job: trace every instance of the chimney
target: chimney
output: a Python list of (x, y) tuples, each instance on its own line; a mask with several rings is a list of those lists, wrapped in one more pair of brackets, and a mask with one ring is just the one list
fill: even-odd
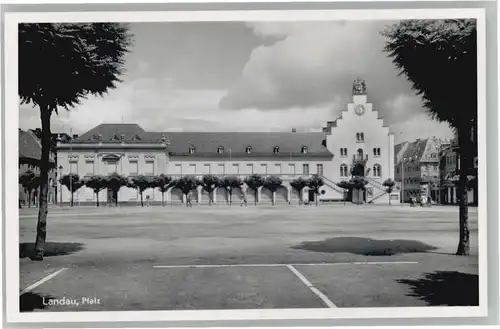
[(292, 133), (296, 133), (296, 128), (292, 128)]
[(73, 134), (72, 137), (72, 139), (74, 139), (78, 138), (78, 134)]

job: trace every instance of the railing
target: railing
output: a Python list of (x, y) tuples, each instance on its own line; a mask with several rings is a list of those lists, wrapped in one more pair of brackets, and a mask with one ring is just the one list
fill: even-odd
[(353, 155), (353, 162), (366, 161), (364, 162), (368, 161), (368, 155), (360, 155), (357, 154)]
[(344, 193), (344, 190), (337, 186), (337, 184), (331, 180), (322, 175), (323, 176), (319, 176), (324, 180), (325, 183), (336, 191), (340, 193)]
[(372, 202), (378, 199), (388, 193), (385, 191), (383, 191), (381, 192), (375, 196), (373, 197), (368, 201), (366, 202), (369, 203), (374, 203)]
[(378, 188), (378, 189), (383, 191), (386, 192), (386, 190), (385, 186), (381, 183), (374, 179), (369, 177), (365, 177), (366, 180), (372, 185)]

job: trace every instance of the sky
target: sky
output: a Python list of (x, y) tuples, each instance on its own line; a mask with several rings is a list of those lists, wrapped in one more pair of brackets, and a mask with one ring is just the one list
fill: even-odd
[[(369, 100), (395, 135), (396, 142), (434, 136), (443, 138), (453, 136), (447, 124), (435, 122), (429, 117), (405, 76), (399, 73), (383, 50), (385, 39), (379, 32), (394, 21), (332, 21), (328, 22), (236, 22), (134, 23), (129, 25), (133, 38), (133, 45), (126, 57), (126, 73), (121, 77), (123, 82), (102, 97), (89, 97), (70, 111), (62, 109), (52, 117), (52, 132), (83, 133), (101, 123), (136, 123), (146, 130), (153, 131), (288, 131), (295, 127), (298, 131), (320, 131), (327, 121), (336, 119), (351, 100), (352, 82), (358, 76), (366, 80)], [(40, 126), (38, 108), (23, 104), (20, 108), (20, 128), (29, 130)]]

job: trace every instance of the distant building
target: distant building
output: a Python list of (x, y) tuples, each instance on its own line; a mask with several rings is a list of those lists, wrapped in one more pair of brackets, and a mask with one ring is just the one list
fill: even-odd
[[(19, 163), (19, 176), (29, 170), (33, 171), (36, 175), (40, 175), (41, 146), (41, 142), (33, 130), (25, 131), (18, 129), (19, 149), (18, 157)], [(48, 179), (49, 186), (48, 201), (52, 203), (56, 202), (55, 195), (56, 182), (55, 171), (55, 164), (54, 157), (51, 153), (50, 158), (50, 169)], [(22, 203), (27, 203), (28, 199), (27, 193), (21, 185), (19, 185), (19, 197)], [(38, 190), (32, 192), (33, 194), (31, 200), (36, 203), (39, 192)]]
[(403, 142), (395, 146), (395, 181), (397, 182), (399, 190), (402, 195), (403, 202), (409, 202), (411, 198), (425, 198), (429, 197), (435, 202), (439, 202), (439, 189), (440, 175), (439, 166), (440, 162), (439, 153), (441, 149), (441, 145), (447, 141), (445, 141), (434, 137), (425, 139), (418, 139), (412, 142)]
[[(279, 176), (284, 184), (275, 194), (275, 202), (298, 202), (298, 194), (290, 185), (291, 180), (298, 177), (310, 178), (313, 174), (322, 177), (325, 183), (319, 196), (321, 201), (339, 201), (343, 199), (343, 191), (335, 183), (350, 179), (354, 173), (368, 179), (364, 202), (388, 202), (388, 196), (382, 183), (385, 179), (394, 177), (394, 137), (367, 99), (366, 87), (363, 80), (357, 79), (353, 86), (353, 98), (339, 118), (326, 124), (322, 132), (304, 133), (295, 131), (270, 133), (260, 132), (147, 132), (136, 124), (101, 124), (68, 143), (58, 143), (58, 163), (62, 174), (75, 173), (85, 178), (97, 174), (105, 175), (115, 172), (130, 178), (140, 174), (151, 176), (163, 173), (174, 178), (190, 175), (200, 178), (206, 174), (225, 176), (232, 175), (244, 178), (252, 174), (259, 174), (263, 176)], [(102, 191), (99, 200), (111, 202), (117, 197), (122, 202), (138, 202), (139, 196), (137, 191), (124, 186), (116, 196), (110, 191)], [(74, 195), (78, 203), (94, 202), (96, 197), (92, 190), (83, 187)], [(171, 188), (166, 194), (166, 201), (181, 202), (184, 195), (176, 188)], [(266, 203), (271, 201), (272, 193), (264, 188), (259, 188), (256, 201)], [(206, 203), (209, 197), (200, 187), (193, 192), (195, 202)], [(224, 189), (218, 187), (214, 194), (216, 203), (227, 201), (227, 194)], [(162, 200), (159, 192), (148, 188), (143, 196), (155, 201)], [(255, 192), (243, 184), (242, 189), (252, 203)], [(312, 201), (317, 197), (306, 188), (303, 192), (306, 198)], [(71, 196), (63, 186), (63, 202), (68, 202)], [(239, 195), (240, 191), (235, 191), (232, 195)], [(397, 193), (392, 196), (399, 198)]]

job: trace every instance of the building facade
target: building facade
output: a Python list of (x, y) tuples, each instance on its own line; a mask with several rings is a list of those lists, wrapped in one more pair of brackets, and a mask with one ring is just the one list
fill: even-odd
[[(259, 174), (263, 176), (279, 176), (284, 184), (274, 195), (263, 187), (254, 192), (243, 184), (242, 191), (233, 191), (235, 197), (241, 192), (246, 193), (249, 202), (253, 201), (255, 193), (259, 202), (293, 202), (298, 201), (299, 194), (291, 188), (290, 181), (298, 177), (310, 178), (313, 174), (322, 177), (325, 183), (318, 197), (323, 201), (341, 201), (345, 194), (335, 183), (351, 178), (353, 170), (357, 170), (356, 175), (364, 176), (368, 181), (365, 196), (365, 202), (388, 202), (388, 196), (382, 184), (385, 179), (394, 177), (394, 137), (368, 101), (364, 81), (357, 79), (353, 87), (353, 100), (336, 120), (327, 123), (322, 132), (303, 133), (294, 131), (269, 133), (259, 132), (148, 132), (135, 124), (101, 124), (75, 139), (70, 143), (58, 143), (59, 176), (74, 172), (83, 178), (97, 174), (106, 175), (116, 172), (127, 177), (142, 175), (151, 176), (163, 174), (178, 178), (189, 174), (200, 178), (206, 174), (225, 176), (237, 176), (243, 179), (252, 174)], [(122, 187), (117, 196), (120, 202), (139, 202), (138, 191), (128, 187)], [(83, 187), (74, 195), (77, 203), (93, 203), (97, 199), (92, 190)], [(166, 202), (183, 202), (182, 192), (175, 187), (166, 192)], [(208, 194), (199, 187), (193, 193), (195, 201), (202, 203), (208, 202)], [(227, 201), (228, 195), (224, 189), (218, 187), (214, 194), (215, 203)], [(149, 189), (144, 192), (144, 197), (154, 201), (161, 201), (161, 193), (157, 190)], [(63, 203), (70, 201), (70, 194), (65, 187), (61, 187)], [(105, 189), (99, 196), (100, 201), (109, 201), (112, 196)], [(312, 201), (316, 196), (306, 188), (302, 195)], [(399, 195), (393, 193), (393, 198)]]

